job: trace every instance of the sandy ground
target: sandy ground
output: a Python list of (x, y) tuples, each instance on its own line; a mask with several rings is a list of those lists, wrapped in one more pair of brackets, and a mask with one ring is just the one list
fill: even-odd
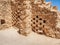
[(0, 45), (60, 45), (60, 39), (58, 39), (47, 37), (43, 35), (39, 35), (33, 32), (32, 32), (26, 37), (22, 35), (19, 35), (15, 29), (13, 28), (9, 28), (11, 29), (1, 30), (0, 33)]

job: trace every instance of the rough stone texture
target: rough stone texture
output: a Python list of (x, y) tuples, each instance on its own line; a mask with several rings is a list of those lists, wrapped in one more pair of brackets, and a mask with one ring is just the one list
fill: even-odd
[(7, 28), (11, 26), (12, 26), (12, 17), (11, 10), (10, 1), (6, 0), (0, 0), (0, 30), (3, 29)]
[[(58, 11), (56, 6), (53, 7), (53, 6), (52, 7), (50, 2), (46, 2), (44, 0), (11, 0), (6, 2), (6, 1), (2, 3), (5, 3), (5, 2), (9, 4), (6, 4), (8, 6), (4, 8), (5, 9), (5, 12), (3, 11), (3, 9), (1, 9), (2, 11), (0, 11), (1, 15), (0, 16), (1, 18), (0, 18), (0, 24), (1, 26), (0, 26), (0, 30), (1, 28), (3, 29), (4, 26), (5, 25), (5, 27), (11, 27), (12, 26), (12, 27), (15, 27), (18, 28), (19, 30), (18, 30), (18, 33), (22, 34), (22, 35), (25, 35), (25, 36), (28, 35), (32, 31), (39, 34), (43, 34), (43, 35), (49, 36), (54, 38), (60, 38), (60, 27), (58, 26), (60, 21), (59, 18), (60, 19), (59, 16), (60, 15), (58, 10)], [(2, 6), (1, 7), (4, 7), (5, 5), (4, 6), (1, 4)], [(6, 12), (6, 10), (9, 10), (9, 11)], [(12, 10), (10, 11), (10, 10)], [(2, 15), (2, 14), (4, 14)], [(5, 15), (5, 14), (7, 14)], [(7, 23), (5, 24), (5, 23)], [(6, 8), (6, 9), (5, 9)], [(6, 13), (5, 12), (6, 12)], [(8, 14), (7, 13), (8, 13)], [(6, 17), (7, 16), (7, 17)], [(3, 27), (2, 26), (3, 26)]]
[(16, 2), (11, 2), (12, 7), (11, 5), (11, 7), (13, 16), (12, 15), (13, 19), (13, 26), (17, 26), (15, 27), (19, 28), (19, 33), (26, 35), (28, 35), (26, 33), (30, 32), (31, 28), (30, 24), (31, 26), (31, 14), (32, 16), (31, 12), (31, 8), (30, 1), (26, 1), (22, 0), (23, 1), (19, 0), (16, 0)]

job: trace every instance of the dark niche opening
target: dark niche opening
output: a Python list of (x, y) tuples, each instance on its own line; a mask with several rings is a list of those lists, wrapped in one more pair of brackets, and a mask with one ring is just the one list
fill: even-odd
[(3, 19), (1, 19), (1, 24), (4, 24), (5, 22), (5, 20)]

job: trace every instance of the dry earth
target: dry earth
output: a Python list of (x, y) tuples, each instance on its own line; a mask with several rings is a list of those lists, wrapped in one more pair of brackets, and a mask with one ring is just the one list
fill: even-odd
[(0, 45), (60, 45), (60, 39), (58, 39), (47, 37), (43, 35), (39, 35), (33, 32), (32, 32), (27, 36), (26, 37), (22, 35), (19, 35), (16, 31), (16, 29), (12, 28), (10, 28), (3, 31), (2, 29), (0, 32)]

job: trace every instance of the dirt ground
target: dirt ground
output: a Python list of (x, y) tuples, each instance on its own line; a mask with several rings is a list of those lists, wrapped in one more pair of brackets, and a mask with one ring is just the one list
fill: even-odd
[(26, 37), (22, 35), (17, 33), (16, 29), (12, 28), (8, 28), (10, 29), (2, 30), (0, 32), (0, 45), (60, 45), (60, 39), (58, 39), (47, 37), (43, 35), (39, 35), (33, 32), (32, 32), (27, 36)]

